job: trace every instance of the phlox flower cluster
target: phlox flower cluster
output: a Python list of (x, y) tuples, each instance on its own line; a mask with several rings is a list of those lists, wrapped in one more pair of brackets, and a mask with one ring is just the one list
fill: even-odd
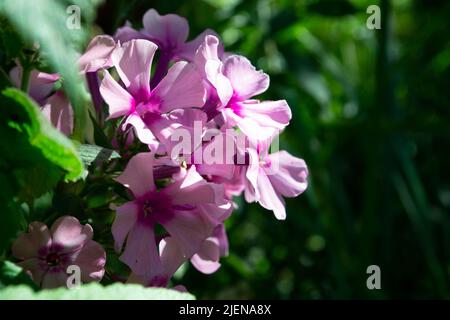
[[(228, 254), (228, 243), (224, 223), (236, 207), (233, 198), (244, 194), (246, 202), (257, 202), (280, 220), (286, 219), (285, 198), (299, 196), (307, 187), (308, 170), (304, 161), (283, 150), (274, 150), (270, 147), (291, 120), (291, 110), (286, 100), (259, 100), (259, 96), (267, 90), (270, 82), (267, 74), (255, 68), (247, 58), (225, 51), (219, 36), (211, 30), (207, 30), (188, 42), (189, 27), (186, 19), (174, 14), (161, 15), (152, 9), (143, 14), (143, 29), (137, 31), (128, 22), (113, 35), (99, 35), (94, 37), (78, 61), (80, 71), (86, 78), (98, 115), (107, 114), (99, 123), (114, 123), (116, 131), (113, 143), (128, 161), (122, 172), (113, 179), (128, 191), (128, 199), (110, 205), (116, 212), (111, 228), (115, 251), (131, 271), (128, 282), (160, 287), (167, 287), (171, 278), (183, 263), (189, 262), (202, 273), (209, 274), (219, 270), (221, 258)], [(64, 285), (67, 278), (63, 268), (69, 264), (80, 264), (84, 282), (102, 280), (105, 263), (105, 252), (100, 244), (92, 240), (93, 230), (89, 225), (81, 225), (74, 217), (61, 217), (49, 230), (43, 223), (35, 222), (14, 242), (13, 253), (37, 283), (45, 287)], [(49, 86), (58, 80), (58, 76), (35, 71), (31, 74), (30, 94), (41, 106), (44, 113), (53, 124), (68, 136), (71, 132), (73, 119), (70, 104), (61, 91), (50, 93)], [(21, 67), (11, 70), (11, 78), (20, 84)], [(137, 153), (133, 151), (136, 144), (142, 146)]]

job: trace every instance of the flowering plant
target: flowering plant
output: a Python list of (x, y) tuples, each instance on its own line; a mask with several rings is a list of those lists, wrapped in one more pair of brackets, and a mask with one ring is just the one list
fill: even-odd
[[(29, 58), (16, 59), (9, 73), (10, 84), (22, 89), (28, 96), (15, 89), (3, 90), (3, 99), (18, 108), (7, 111), (4, 131), (26, 147), (7, 158), (6, 162), (11, 163), (24, 151), (43, 161), (30, 172), (27, 161), (20, 169), (18, 200), (6, 203), (16, 211), (26, 211), (10, 238), (11, 245), (4, 250), (31, 278), (37, 287), (52, 288), (90, 282), (118, 282), (135, 283), (148, 287), (173, 287), (171, 279), (183, 264), (190, 263), (200, 272), (208, 275), (220, 269), (220, 259), (227, 256), (229, 249), (225, 223), (238, 205), (235, 199), (243, 194), (246, 202), (256, 202), (282, 220), (286, 218), (284, 197), (298, 197), (307, 187), (308, 170), (304, 161), (279, 148), (278, 138), (291, 119), (291, 111), (286, 100), (259, 100), (258, 96), (269, 88), (269, 76), (256, 68), (243, 56), (226, 51), (218, 34), (208, 29), (188, 42), (189, 28), (186, 18), (173, 14), (161, 15), (151, 8), (143, 16), (143, 29), (137, 30), (128, 22), (112, 35), (96, 35), (76, 60), (79, 75), (85, 79), (83, 85), (90, 94), (84, 119), (73, 98), (67, 94), (64, 77), (57, 68), (50, 74)], [(41, 180), (47, 181), (48, 186), (39, 191), (26, 189), (28, 183), (36, 184)], [(37, 203), (46, 197), (52, 198), (50, 206), (43, 210), (37, 210)], [(77, 270), (79, 278), (73, 277), (70, 268)], [(30, 124), (18, 121), (27, 117), (31, 120)], [(181, 284), (174, 289), (186, 291)]]

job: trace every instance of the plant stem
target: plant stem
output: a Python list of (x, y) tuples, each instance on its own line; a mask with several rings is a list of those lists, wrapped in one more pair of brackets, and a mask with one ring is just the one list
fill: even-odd
[(86, 77), (93, 104), (95, 108), (97, 116), (97, 120), (100, 126), (103, 126), (103, 120), (102, 100), (101, 95), (99, 89), (99, 81), (98, 76), (96, 72), (88, 72), (87, 74), (86, 72)]
[(28, 64), (24, 64), (23, 66), (21, 84), (21, 90), (25, 92), (26, 93), (28, 93), (29, 83), (30, 78), (31, 70), (30, 66)]

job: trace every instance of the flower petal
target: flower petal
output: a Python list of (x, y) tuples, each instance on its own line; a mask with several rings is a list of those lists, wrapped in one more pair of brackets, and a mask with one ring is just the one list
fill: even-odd
[(257, 188), (259, 192), (260, 196), (258, 202), (265, 208), (273, 211), (276, 218), (283, 221), (286, 217), (286, 213), (283, 198), (276, 191), (272, 185), (270, 180), (266, 175), (264, 171), (261, 170), (258, 176)]
[(138, 216), (138, 207), (135, 202), (127, 202), (121, 206), (116, 209), (116, 214), (115, 219), (112, 225), (112, 233), (114, 238), (115, 244), (114, 248), (117, 253), (121, 252), (123, 245), (124, 241), (135, 224), (137, 220)]
[(153, 226), (149, 224), (137, 223), (130, 232), (127, 239), (125, 250), (119, 259), (127, 264), (136, 275), (144, 277), (146, 280), (150, 281), (153, 277), (162, 273), (162, 267), (155, 240)]
[(245, 173), (245, 198), (248, 203), (253, 202), (258, 200), (260, 196), (258, 188), (258, 178), (260, 169), (258, 153), (253, 148), (248, 148), (247, 151), (249, 155), (249, 164)]
[(244, 118), (238, 115), (230, 108), (226, 108), (222, 110), (222, 113), (227, 120), (228, 121), (227, 126), (238, 126), (242, 133), (247, 137), (250, 142), (255, 143), (259, 140), (265, 140), (269, 139), (276, 134), (278, 130), (274, 128), (268, 127), (264, 127), (260, 126), (258, 122), (253, 119), (249, 117)]
[(218, 261), (220, 257), (219, 243), (217, 239), (213, 237), (210, 237), (203, 242), (201, 246), (200, 251), (192, 257), (190, 261), (197, 270), (205, 274), (209, 274), (213, 273), (219, 269), (221, 265)]
[(169, 70), (167, 74), (154, 89), (152, 93), (157, 98), (160, 103), (160, 111), (166, 113), (176, 109), (194, 107), (202, 107), (205, 101), (206, 93), (200, 74), (194, 64), (185, 62), (176, 62)]
[(286, 197), (295, 197), (297, 196), (306, 190), (308, 184), (307, 180), (308, 174), (308, 170), (304, 160), (294, 157), (285, 151), (279, 151), (268, 156), (272, 164), (270, 168), (266, 169), (266, 173), (275, 189), (277, 192)]
[(45, 267), (42, 263), (42, 261), (38, 258), (30, 258), (16, 264), (18, 265), (27, 273), (38, 286), (41, 286), (42, 281), (44, 276), (48, 270), (48, 267)]
[(208, 88), (209, 96), (213, 97), (217, 96), (224, 107), (233, 95), (233, 89), (229, 80), (222, 72), (223, 65), (220, 58), (223, 53), (222, 46), (218, 38), (214, 35), (207, 35), (196, 51), (194, 58), (194, 62), (198, 68), (203, 79), (208, 81), (212, 88)]
[(225, 228), (223, 224), (221, 224), (216, 227), (213, 232), (213, 237), (217, 239), (218, 239), (219, 245), (220, 256), (228, 256), (229, 250), (229, 245), (227, 236)]
[(121, 128), (125, 128), (128, 124), (132, 125), (136, 134), (136, 135), (141, 142), (148, 145), (151, 151), (154, 152), (158, 149), (159, 143), (155, 137), (152, 132), (146, 125), (140, 116), (136, 113), (131, 113), (126, 119)]
[[(29, 88), (28, 93), (39, 105), (43, 105), (45, 103), (45, 99), (52, 91), (56, 81), (58, 81), (60, 77), (58, 74), (51, 74), (34, 70), (32, 70), (30, 74), (29, 83)], [(17, 66), (12, 68), (9, 74), (12, 82), (16, 87), (20, 88), (21, 84), (22, 75), (23, 69), (21, 66)]]
[(52, 235), (53, 245), (63, 246), (62, 247), (61, 251), (67, 253), (77, 251), (89, 240), (92, 239), (93, 231), (92, 227), (88, 224), (82, 226), (79, 221), (75, 217), (69, 216), (64, 216), (57, 219), (53, 224), (50, 230)]
[(202, 242), (212, 234), (215, 225), (200, 212), (196, 210), (176, 210), (172, 219), (160, 222), (162, 224), (176, 242), (183, 254), (184, 258), (189, 259), (200, 249)]
[(106, 255), (105, 251), (101, 245), (93, 240), (89, 240), (83, 247), (80, 251), (73, 264), (80, 267), (81, 273), (81, 281), (85, 283), (93, 281), (100, 281), (103, 276), (105, 271), (104, 269), (106, 261)]
[(132, 157), (129, 161), (125, 169), (122, 174), (115, 179), (118, 182), (122, 184), (128, 188), (132, 191), (135, 197), (139, 197), (150, 191), (155, 190), (155, 187), (153, 177), (153, 165), (154, 157), (152, 153), (148, 152), (149, 153), (139, 153)]
[(59, 287), (66, 287), (67, 285), (67, 280), (69, 276), (65, 271), (66, 270), (55, 271), (49, 270), (43, 277), (41, 285), (42, 288), (47, 289), (51, 289)]
[(146, 38), (143, 34), (136, 30), (132, 28), (132, 27), (131, 23), (127, 20), (123, 26), (117, 29), (116, 33), (114, 35), (114, 39), (123, 43), (127, 42), (133, 39), (139, 39)]
[(176, 241), (171, 237), (166, 237), (159, 242), (159, 248), (161, 259), (162, 264), (164, 269), (164, 276), (169, 279), (173, 276), (173, 275), (183, 263), (186, 259), (184, 258), (182, 253), (179, 248)]
[(192, 128), (196, 125), (200, 126), (202, 130), (206, 124), (207, 120), (207, 116), (202, 110), (198, 109), (192, 109), (179, 109), (175, 110), (168, 115), (170, 119), (184, 126), (184, 127), (188, 127)]
[(73, 110), (69, 100), (67, 98), (60, 90), (47, 99), (47, 103), (41, 110), (45, 116), (53, 125), (56, 128), (67, 136), (71, 136), (73, 129)]
[(201, 35), (195, 39), (198, 39), (202, 41), (198, 43), (194, 59), (194, 63), (201, 69), (205, 67), (207, 61), (210, 60), (220, 61), (219, 57), (220, 53), (220, 46), (221, 46), (219, 38), (215, 35), (204, 35), (203, 38), (199, 38), (203, 35)]
[(183, 44), (186, 40), (189, 32), (189, 26), (187, 20), (180, 16), (174, 14), (160, 15), (155, 9), (150, 9), (143, 15), (143, 27), (144, 25), (143, 33), (150, 37), (154, 41), (165, 51), (176, 48)]
[(219, 204), (209, 204), (207, 203), (198, 205), (198, 208), (203, 214), (212, 224), (216, 225), (221, 223), (231, 215), (233, 208), (232, 202), (231, 201), (227, 201), (222, 204), (218, 205)]
[(184, 205), (188, 204), (192, 205), (208, 203), (218, 204), (222, 201), (223, 203), (223, 187), (212, 183), (209, 183), (200, 176), (193, 165), (187, 170), (186, 174), (173, 183), (161, 190), (161, 192), (173, 199), (173, 205)]
[(204, 67), (206, 78), (209, 82), (214, 87), (219, 98), (223, 106), (227, 105), (233, 95), (233, 88), (231, 83), (229, 79), (221, 72), (223, 65), (221, 61), (209, 59), (211, 60), (207, 60)]
[(240, 101), (246, 100), (261, 93), (266, 91), (269, 85), (269, 76), (261, 71), (257, 71), (247, 58), (242, 56), (234, 55), (229, 57), (225, 60), (223, 70), (224, 74), (230, 81), (233, 87), (234, 93), (238, 96)]
[(109, 119), (119, 117), (127, 114), (132, 111), (134, 104), (134, 100), (132, 96), (121, 86), (113, 79), (106, 69), (104, 72), (104, 77), (102, 81), (99, 89), (102, 96), (105, 101), (109, 107)]
[(111, 56), (112, 60), (121, 79), (125, 86), (134, 97), (144, 96), (150, 94), (150, 88), (149, 84), (151, 67), (154, 55), (157, 49), (156, 45), (150, 41), (142, 39), (133, 39), (126, 43), (121, 47), (115, 49)]
[(83, 73), (90, 72), (95, 72), (100, 69), (112, 67), (112, 62), (110, 57), (112, 53), (116, 46), (116, 42), (111, 36), (105, 35), (98, 35), (91, 40), (85, 52), (78, 60), (78, 62), (80, 69)]
[(179, 159), (179, 157), (183, 157), (188, 160), (192, 153), (201, 146), (207, 120), (207, 115), (202, 111), (198, 109), (177, 109), (166, 116), (172, 122), (170, 125), (171, 130), (170, 135), (165, 136), (161, 141), (165, 144), (169, 156), (173, 159)]
[[(144, 115), (143, 120), (145, 124), (151, 131), (153, 135), (157, 138), (160, 143), (159, 147), (162, 148), (156, 152), (158, 152), (163, 149), (170, 155), (172, 154), (172, 148), (177, 145), (179, 141), (173, 138), (177, 136), (173, 134), (178, 130), (183, 130), (188, 133), (187, 129), (182, 128), (181, 124), (177, 123), (171, 119), (168, 115), (148, 112)], [(182, 131), (177, 131), (180, 133)]]
[(20, 234), (18, 238), (14, 242), (12, 246), (12, 253), (16, 258), (21, 259), (26, 259), (36, 257), (38, 257), (38, 253), (40, 249), (46, 248), (50, 248), (51, 244), (52, 244), (51, 235), (47, 226), (40, 222), (31, 222), (28, 228), (28, 232)]
[[(219, 38), (216, 32), (210, 29), (205, 30), (194, 39), (190, 41), (185, 43), (177, 52), (177, 57), (189, 61), (193, 61), (195, 58), (196, 52), (207, 36), (213, 36)], [(220, 58), (223, 54), (224, 48), (223, 50), (223, 45), (224, 44), (220, 43), (216, 50), (216, 56)]]
[[(233, 178), (236, 166), (234, 164), (236, 156), (236, 138), (234, 135), (223, 132), (216, 134), (216, 130), (213, 129), (213, 134), (210, 138), (207, 132), (204, 136), (204, 143), (202, 147), (193, 154), (192, 161), (196, 166), (197, 171), (202, 175), (219, 176), (229, 180)], [(208, 143), (205, 141), (208, 137), (209, 139)]]
[(267, 101), (256, 103), (244, 103), (246, 102), (240, 104), (241, 107), (240, 112), (241, 116), (245, 118), (251, 118), (261, 126), (275, 128), (281, 130), (285, 128), (289, 123), (292, 117), (291, 111), (286, 101), (284, 100), (280, 100), (276, 101)]

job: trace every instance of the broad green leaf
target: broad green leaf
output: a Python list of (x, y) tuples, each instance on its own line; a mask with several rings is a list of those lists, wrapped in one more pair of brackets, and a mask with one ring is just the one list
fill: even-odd
[(59, 181), (63, 178), (63, 173), (61, 169), (56, 168), (51, 164), (46, 162), (42, 163), (38, 163), (26, 169), (18, 169), (13, 171), (12, 175), (20, 184), (20, 189), (17, 195), (21, 199), (30, 203), (35, 198), (40, 196), (53, 189)]
[(1, 289), (7, 286), (25, 284), (30, 287), (36, 289), (36, 286), (28, 274), (25, 273), (21, 267), (9, 261), (0, 261), (0, 289)]
[(35, 161), (41, 158), (47, 161), (42, 161), (42, 166), (46, 166), (48, 162), (64, 172), (66, 180), (75, 180), (80, 177), (83, 172), (83, 164), (72, 142), (65, 136), (52, 126), (46, 118), (41, 113), (38, 106), (25, 94), (19, 90), (10, 88), (3, 91), (3, 97), (0, 112), (1, 117), (3, 138), (0, 144), (0, 148), (4, 153), (8, 162), (12, 165), (17, 164), (18, 166), (27, 167), (31, 165), (41, 165)]
[(78, 151), (81, 158), (85, 166), (89, 166), (93, 163), (102, 163), (107, 162), (113, 159), (120, 158), (120, 155), (116, 151), (95, 145), (83, 144), (78, 147)]
[(106, 135), (105, 136), (104, 128), (102, 127), (98, 124), (96, 119), (90, 113), (90, 119), (93, 126), (93, 130), (94, 140), (95, 144), (106, 148), (112, 148), (110, 141)]
[(91, 283), (80, 287), (71, 289), (61, 288), (36, 292), (24, 285), (8, 287), (0, 291), (0, 299), (7, 300), (96, 300), (194, 300), (194, 296), (188, 293), (184, 293), (174, 290), (162, 288), (145, 288), (140, 285), (134, 284), (126, 284), (118, 283), (107, 286), (103, 286), (97, 283)]
[(11, 243), (19, 231), (25, 229), (26, 223), (24, 213), (19, 204), (24, 201), (31, 205), (33, 199), (54, 188), (61, 179), (74, 180), (81, 176), (84, 169), (83, 164), (72, 142), (50, 124), (40, 111), (38, 106), (24, 93), (16, 89), (5, 89), (0, 97), (0, 151), (2, 155), (0, 162), (1, 173), (0, 178), (0, 253), (9, 250)]
[(26, 226), (25, 219), (21, 208), (13, 199), (14, 195), (17, 191), (18, 186), (15, 180), (10, 176), (5, 173), (1, 172), (0, 175), (0, 243), (0, 254), (10, 249), (10, 247), (13, 240), (19, 231)]

